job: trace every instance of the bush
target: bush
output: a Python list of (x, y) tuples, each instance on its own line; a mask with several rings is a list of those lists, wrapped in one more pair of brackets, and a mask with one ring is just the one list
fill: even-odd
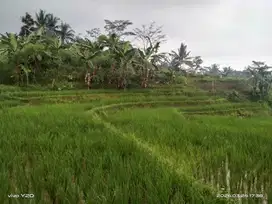
[(21, 91), (21, 87), (8, 85), (0, 84), (0, 93), (5, 92), (16, 92)]
[(242, 98), (241, 98), (239, 93), (235, 90), (231, 91), (233, 92), (228, 93), (227, 97), (228, 99), (229, 100), (234, 102), (238, 102), (242, 101)]
[(269, 106), (272, 106), (272, 91), (269, 91), (268, 95), (266, 100)]
[(182, 84), (187, 85), (187, 78), (183, 76), (177, 76), (175, 79), (175, 83), (178, 84)]

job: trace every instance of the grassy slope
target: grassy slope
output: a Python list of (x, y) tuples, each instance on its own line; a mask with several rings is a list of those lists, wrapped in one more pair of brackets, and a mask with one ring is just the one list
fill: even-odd
[[(246, 171), (254, 169), (254, 175), (249, 175), (248, 183), (252, 183), (257, 174), (260, 181), (265, 180), (271, 184), (271, 145), (271, 137), (269, 133), (271, 124), (269, 116), (261, 116), (243, 119), (232, 116), (198, 116), (194, 113), (232, 109), (239, 110), (243, 107), (254, 114), (255, 108), (262, 109), (267, 112), (266, 108), (251, 103), (231, 104), (223, 100), (216, 100), (204, 92), (175, 88), (161, 88), (160, 90), (130, 91), (121, 93), (116, 91), (95, 91), (91, 94), (85, 91), (41, 92), (6, 91), (2, 96), (2, 110), (0, 119), (1, 151), (0, 158), (2, 162), (0, 174), (1, 183), (6, 184), (1, 187), (0, 199), (4, 203), (8, 203), (7, 195), (11, 193), (30, 193), (34, 191), (36, 203), (52, 203), (54, 199), (62, 203), (78, 203), (83, 200), (91, 203), (226, 203), (226, 198), (221, 201), (216, 198), (216, 194), (211, 192), (217, 189), (216, 182), (222, 187), (226, 186), (226, 173), (222, 164), (228, 156), (231, 173), (231, 189), (235, 193), (242, 188), (235, 186)], [(72, 104), (46, 105), (31, 107), (3, 108), (12, 105), (38, 105), (50, 103), (74, 103)], [(98, 117), (92, 112), (85, 112), (91, 108), (98, 108), (103, 105), (109, 107), (96, 112), (104, 114)], [(219, 172), (223, 175), (219, 178), (210, 178)], [(256, 187), (258, 193), (261, 187), (258, 183)], [(250, 199), (250, 204), (258, 201)], [(148, 108), (140, 110), (139, 106)], [(159, 108), (162, 107), (172, 106), (172, 108)], [(142, 106), (144, 102), (150, 104)], [(29, 199), (24, 202), (29, 204)]]

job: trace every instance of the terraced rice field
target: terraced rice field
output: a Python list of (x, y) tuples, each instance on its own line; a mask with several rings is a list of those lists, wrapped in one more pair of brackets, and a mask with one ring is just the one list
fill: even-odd
[[(270, 108), (261, 104), (248, 102), (240, 103), (232, 103), (223, 98), (198, 91), (189, 91), (177, 89), (158, 89), (145, 91), (123, 92), (112, 91), (22, 92), (2, 92), (0, 98), (0, 158), (1, 162), (0, 181), (0, 203), (49, 203), (69, 203), (73, 204), (86, 203), (146, 204), (171, 203), (175, 204), (222, 203), (272, 203), (272, 127)], [(222, 197), (223, 194), (245, 194), (248, 198), (230, 198)], [(19, 194), (34, 194), (34, 198), (22, 198)], [(18, 198), (14, 197), (18, 193)]]

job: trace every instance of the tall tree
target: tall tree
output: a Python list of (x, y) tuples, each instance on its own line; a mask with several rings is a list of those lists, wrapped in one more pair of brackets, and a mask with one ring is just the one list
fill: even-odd
[(225, 77), (226, 77), (233, 72), (233, 70), (230, 66), (228, 67), (224, 67), (222, 71), (221, 72), (222, 76)]
[(57, 17), (50, 13), (50, 15), (49, 13), (46, 20), (47, 25), (46, 25), (49, 31), (56, 32), (56, 31), (59, 27), (58, 23), (59, 23), (60, 18)]
[(211, 76), (216, 76), (220, 74), (220, 66), (217, 64), (213, 64), (209, 67), (207, 67), (208, 74), (213, 75)]
[(36, 14), (35, 24), (37, 28), (37, 29), (42, 28), (43, 28), (46, 33), (50, 35), (52, 35), (56, 34), (56, 31), (58, 27), (58, 23), (60, 19), (59, 18), (54, 16), (54, 15), (50, 13), (46, 13), (46, 11), (45, 10), (41, 10), (37, 13)]
[(56, 31), (57, 33), (60, 37), (62, 41), (62, 44), (65, 43), (72, 41), (74, 38), (74, 32), (75, 34), (74, 30), (72, 30), (70, 25), (66, 23), (63, 23), (62, 21), (61, 25), (60, 25), (58, 30)]
[(166, 36), (167, 35), (163, 34), (162, 26), (157, 26), (155, 22), (151, 22), (151, 23), (146, 25), (142, 25), (141, 28), (137, 28), (133, 30), (137, 40), (140, 41), (141, 47), (144, 49), (142, 50), (146, 50), (148, 47), (153, 46), (157, 43), (163, 44), (162, 43), (166, 42)]
[(190, 66), (192, 65), (191, 57), (189, 57), (190, 53), (190, 51), (187, 51), (187, 45), (186, 45), (183, 43), (181, 43), (180, 47), (177, 52), (175, 51), (171, 51), (170, 55), (172, 58), (171, 64), (177, 71), (181, 70), (183, 71), (187, 71), (181, 66), (184, 65), (184, 64)]
[(19, 83), (23, 81), (22, 72), (21, 74), (22, 70), (24, 72), (27, 79), (27, 85), (28, 83), (28, 75), (29, 71), (27, 68), (23, 67), (21, 63), (23, 59), (22, 59), (21, 55), (21, 51), (24, 45), (26, 45), (26, 42), (23, 42), (23, 38), (20, 37), (13, 33), (6, 33), (6, 35), (3, 35), (1, 34), (0, 54), (2, 55), (6, 55), (9, 63), (15, 68), (14, 70), (15, 74), (14, 76), (17, 83), (21, 84)]
[(36, 17), (35, 22), (36, 27), (40, 28), (41, 27), (45, 27), (43, 28), (47, 27), (47, 21), (49, 13), (48, 15), (45, 10), (41, 10), (41, 8), (38, 13), (35, 14)]
[(164, 54), (158, 52), (160, 45), (160, 43), (158, 42), (154, 45), (151, 44), (147, 49), (140, 50), (142, 49), (138, 49), (139, 57), (137, 61), (138, 61), (138, 67), (140, 67), (141, 73), (140, 71), (141, 79), (141, 86), (144, 88), (148, 87), (148, 83), (150, 78), (152, 78), (155, 71), (156, 70), (158, 70), (157, 62), (164, 58)]
[(259, 94), (261, 99), (264, 99), (264, 97), (268, 96), (269, 91), (271, 87), (272, 82), (272, 78), (271, 73), (272, 73), (271, 69), (272, 67), (265, 64), (265, 62), (253, 61), (252, 60), (253, 65), (247, 67), (247, 69), (252, 75), (251, 80), (252, 78), (252, 87), (253, 95), (255, 95)]
[(132, 47), (129, 41), (127, 41), (122, 43), (121, 43), (117, 46), (115, 48), (113, 52), (114, 56), (114, 58), (119, 68), (117, 71), (117, 88), (123, 88), (123, 89), (127, 87), (129, 79), (134, 72), (133, 62), (135, 55), (137, 51), (136, 49)]
[(92, 28), (94, 29), (88, 30), (86, 31), (89, 37), (94, 38), (92, 39), (97, 39), (101, 34), (101, 32), (99, 28)]
[(109, 35), (114, 34), (120, 37), (122, 36), (129, 35), (134, 35), (134, 33), (132, 32), (128, 32), (126, 31), (128, 27), (129, 26), (133, 24), (131, 21), (127, 20), (116, 20), (112, 21), (108, 20), (104, 20), (106, 25), (105, 24), (104, 28)]
[(200, 71), (201, 67), (201, 65), (203, 62), (202, 58), (200, 56), (196, 56), (196, 58), (195, 56), (192, 62), (192, 67), (194, 72)]
[(35, 30), (35, 22), (32, 16), (28, 13), (26, 13), (25, 16), (21, 17), (21, 22), (23, 23), (23, 27), (22, 25), (19, 35), (22, 36), (27, 36), (32, 32)]
[[(107, 51), (113, 60), (112, 64), (111, 65), (111, 69), (109, 79), (109, 84), (113, 84), (111, 83), (115, 81), (118, 88), (125, 88), (127, 83), (126, 84), (127, 80), (128, 68), (131, 68), (132, 58), (132, 53), (135, 53), (135, 50), (132, 50), (132, 48), (131, 44), (126, 41), (121, 41), (119, 36), (115, 34), (111, 34), (108, 36), (102, 35), (98, 37), (98, 41), (102, 47), (107, 48)], [(126, 59), (122, 59), (123, 56)]]
[[(90, 40), (86, 39), (81, 39), (79, 42), (73, 45), (71, 50), (79, 56), (80, 56), (87, 68), (85, 76), (85, 81), (88, 87), (88, 89), (90, 89), (93, 81), (96, 76), (97, 70), (98, 69), (97, 65), (93, 63), (93, 59), (102, 53), (102, 46), (100, 46), (99, 42), (91, 42)], [(92, 71), (92, 75), (91, 73)]]

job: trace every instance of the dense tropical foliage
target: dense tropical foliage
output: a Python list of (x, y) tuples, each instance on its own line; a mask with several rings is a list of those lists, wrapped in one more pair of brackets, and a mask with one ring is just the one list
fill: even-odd
[[(0, 82), (6, 84), (16, 84), (20, 86), (29, 86), (30, 84), (41, 85), (49, 85), (53, 88), (58, 88), (64, 84), (66, 86), (78, 86), (87, 88), (102, 87), (114, 87), (122, 89), (130, 87), (139, 87), (146, 88), (155, 83), (178, 83), (178, 79), (181, 75), (185, 76), (198, 74), (205, 75), (225, 77), (230, 76), (238, 76), (249, 77), (253, 95), (258, 95), (261, 99), (269, 95), (271, 80), (271, 76), (268, 70), (270, 67), (263, 62), (253, 62), (255, 67), (246, 68), (243, 72), (234, 70), (230, 67), (221, 67), (216, 63), (208, 67), (203, 66), (203, 59), (199, 56), (192, 56), (186, 45), (182, 42), (177, 50), (173, 50), (169, 53), (159, 53), (160, 45), (167, 40), (161, 28), (154, 22), (148, 25), (144, 25), (140, 28), (130, 29), (128, 27), (134, 24), (128, 20), (114, 20), (116, 21), (105, 20), (104, 33), (98, 28), (94, 28), (88, 31), (85, 37), (76, 34), (69, 24), (62, 21), (52, 13), (48, 13), (42, 9), (33, 16), (27, 12), (21, 19), (22, 25), (19, 34), (13, 33), (9, 33), (1, 34), (0, 41)], [(135, 38), (139, 46), (135, 46), (134, 40), (127, 40), (131, 37)]]

